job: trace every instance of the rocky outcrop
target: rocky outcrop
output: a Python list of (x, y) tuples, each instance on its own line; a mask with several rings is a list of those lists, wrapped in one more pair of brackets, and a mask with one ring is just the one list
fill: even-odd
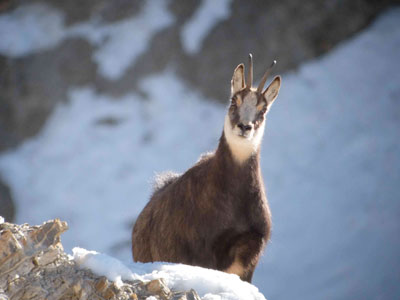
[(84, 299), (145, 299), (153, 295), (157, 299), (195, 300), (200, 298), (194, 290), (185, 292), (171, 291), (160, 278), (149, 282), (143, 282), (139, 280), (131, 281), (124, 281), (123, 285), (118, 285), (104, 277), (93, 274), (90, 270), (80, 269), (74, 261), (68, 258), (63, 249), (59, 236), (68, 228), (66, 223), (56, 219), (45, 223), (39, 226), (19, 225), (4, 223), (0, 223), (0, 299), (4, 300), (13, 299), (33, 299), (37, 300), (44, 299), (69, 299), (73, 300)]
[(37, 134), (58, 102), (66, 100), (67, 91), (69, 87), (77, 87), (92, 83), (96, 78), (96, 66), (92, 60), (92, 46), (85, 40), (76, 38), (66, 40), (53, 49), (30, 55), (26, 57), (16, 58), (0, 57), (0, 103), (3, 103), (0, 107), (0, 151), (16, 145), (25, 139)]

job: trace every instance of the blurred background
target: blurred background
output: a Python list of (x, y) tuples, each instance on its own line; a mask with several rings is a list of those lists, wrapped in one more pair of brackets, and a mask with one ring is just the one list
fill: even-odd
[(67, 252), (76, 246), (107, 253), (125, 261), (130, 261), (130, 233), (134, 220), (149, 199), (153, 177), (158, 172), (169, 170), (183, 172), (195, 162), (201, 153), (216, 148), (221, 133), (230, 90), (230, 81), (234, 68), (252, 52), (255, 64), (255, 81), (259, 79), (274, 58), (279, 62), (273, 71), (283, 77), (281, 92), (269, 114), (262, 149), (262, 168), (273, 217), (273, 234), (252, 281), (268, 299), (400, 299), (400, 1), (335, 0), (329, 1), (250, 1), (240, 0), (166, 1), (90, 0), (86, 1), (0, 0), (0, 214), (11, 222), (37, 224), (56, 217), (66, 221), (71, 229), (61, 237)]

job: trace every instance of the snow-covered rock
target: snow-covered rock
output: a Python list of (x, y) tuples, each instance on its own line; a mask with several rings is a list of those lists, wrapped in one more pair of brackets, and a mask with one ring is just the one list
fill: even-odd
[(158, 263), (150, 264), (131, 264), (127, 267), (117, 259), (104, 254), (79, 248), (73, 248), (73, 256), (67, 256), (64, 252), (60, 239), (60, 235), (67, 230), (67, 224), (57, 219), (46, 222), (39, 226), (19, 225), (8, 223), (3, 223), (0, 216), (0, 296), (6, 299), (38, 299), (91, 299), (99, 297), (107, 299), (123, 300), (132, 299), (147, 299), (151, 297), (164, 300), (181, 299), (212, 299), (249, 300), (253, 299), (266, 300), (253, 285), (241, 281), (238, 276), (201, 268), (183, 265)]
[(158, 262), (156, 263), (132, 263), (125, 265), (116, 259), (107, 255), (79, 248), (73, 248), (73, 258), (81, 267), (91, 269), (95, 274), (105, 276), (110, 280), (118, 282), (121, 286), (124, 280), (139, 280), (150, 281), (158, 279), (162, 279), (171, 290), (180, 291), (193, 289), (199, 294), (202, 299), (216, 299), (247, 300), (254, 299), (261, 300), (265, 299), (255, 286), (243, 281), (236, 275), (224, 273), (219, 271), (181, 264), (174, 264)]

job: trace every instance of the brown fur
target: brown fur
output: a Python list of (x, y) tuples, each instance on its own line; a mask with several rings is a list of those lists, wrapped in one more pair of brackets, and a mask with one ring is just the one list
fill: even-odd
[(149, 202), (138, 217), (132, 233), (132, 249), (134, 261), (147, 262), (162, 261), (188, 264), (221, 270), (227, 270), (235, 261), (240, 263), (244, 269), (238, 274), (242, 279), (250, 282), (255, 266), (270, 235), (271, 219), (259, 166), (259, 152), (242, 165), (237, 164), (233, 158), (223, 134), (218, 148), (214, 155), (208, 156), (199, 162), (185, 173), (171, 181), (154, 193)]
[[(257, 90), (251, 88), (252, 68), (252, 58), (249, 54), (250, 68), (248, 86), (244, 86), (244, 67), (242, 63), (235, 69), (231, 84), (232, 98), (223, 133), (215, 153), (205, 155), (191, 168), (182, 175), (171, 174), (159, 177), (158, 184), (149, 202), (138, 217), (132, 233), (132, 253), (135, 261), (144, 262), (161, 261), (186, 264), (215, 269), (239, 275), (241, 279), (251, 282), (252, 276), (261, 254), (270, 236), (271, 219), (260, 169), (260, 148), (259, 144), (264, 129), (262, 125), (269, 107), (277, 96), (281, 80), (278, 75), (262, 94), (260, 86)], [(248, 148), (247, 132), (258, 132)], [(263, 77), (264, 82), (269, 71)]]

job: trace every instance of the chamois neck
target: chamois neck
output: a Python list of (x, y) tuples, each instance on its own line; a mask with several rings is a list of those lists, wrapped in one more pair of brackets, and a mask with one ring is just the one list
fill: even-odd
[(230, 121), (228, 115), (226, 115), (225, 120), (223, 133), (224, 141), (230, 152), (232, 157), (236, 163), (240, 165), (245, 164), (249, 160), (253, 159), (254, 157), (259, 158), (260, 148), (265, 126), (265, 122), (262, 123), (255, 134), (251, 140), (246, 139), (239, 136), (234, 133), (231, 127)]
[(223, 132), (220, 139), (218, 147), (215, 154), (216, 158), (220, 164), (224, 164), (226, 169), (230, 169), (233, 173), (236, 170), (240, 170), (247, 167), (253, 170), (259, 168), (260, 154), (260, 147), (249, 155), (246, 160), (240, 161), (237, 160), (234, 155), (231, 148), (228, 143), (224, 132)]

